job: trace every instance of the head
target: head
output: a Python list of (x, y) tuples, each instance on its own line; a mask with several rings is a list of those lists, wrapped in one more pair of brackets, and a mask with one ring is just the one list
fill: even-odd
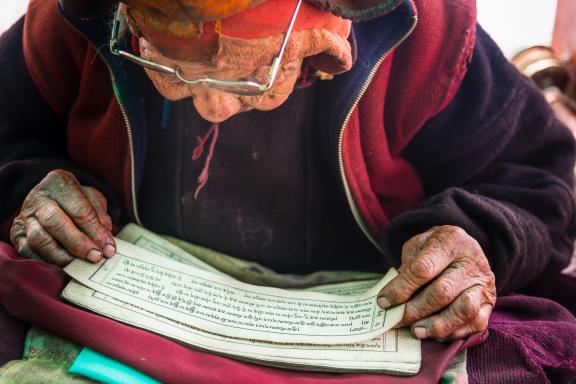
[[(349, 69), (352, 63), (351, 48), (347, 38), (350, 31), (350, 22), (304, 2), (298, 10), (298, 0), (269, 0), (224, 18), (207, 21), (204, 14), (201, 21), (197, 20), (197, 13), (185, 7), (192, 0), (181, 0), (169, 2), (136, 0), (122, 6), (121, 10), (138, 42), (139, 55), (148, 61), (178, 70), (177, 75), (146, 68), (146, 72), (156, 88), (166, 99), (173, 100), (191, 98), (199, 114), (208, 121), (221, 122), (239, 113), (253, 109), (268, 110), (278, 107), (289, 97), (301, 72), (303, 60), (307, 58), (329, 72), (338, 73)], [(263, 85), (270, 84), (269, 89), (246, 93), (220, 86), (212, 87), (212, 83), (196, 81), (206, 78), (227, 81), (248, 81)], [(280, 57), (278, 70), (271, 74), (271, 69), (275, 57)], [(177, 12), (172, 8), (175, 3), (182, 3), (183, 11)], [(289, 32), (292, 19), (295, 27)], [(212, 9), (210, 17), (215, 17)]]
[[(280, 106), (293, 91), (304, 61), (320, 71), (335, 74), (348, 70), (352, 64), (351, 48), (347, 40), (351, 26), (350, 20), (361, 20), (382, 15), (397, 6), (402, 0), (307, 0), (302, 3), (285, 50), (281, 56), (280, 66), (270, 89), (260, 94), (240, 95), (209, 87), (204, 83), (190, 85), (190, 81), (206, 78), (229, 81), (243, 80), (266, 84), (273, 58), (279, 53), (298, 0), (122, 0), (121, 9), (133, 34), (138, 37), (134, 48), (144, 59), (178, 70), (178, 75), (189, 83), (181, 81), (177, 76), (146, 69), (148, 76), (162, 95), (171, 101), (190, 97), (201, 116), (212, 122), (221, 122), (238, 113), (252, 109), (269, 110)], [(96, 17), (118, 0), (59, 0), (65, 12), (77, 17)]]

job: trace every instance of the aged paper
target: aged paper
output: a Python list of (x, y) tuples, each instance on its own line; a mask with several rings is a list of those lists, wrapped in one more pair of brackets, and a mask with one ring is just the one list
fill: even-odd
[(149, 251), (157, 255), (166, 257), (172, 260), (198, 268), (207, 271), (224, 276), (226, 275), (210, 265), (184, 251), (175, 245), (155, 234), (145, 229), (134, 224), (127, 224), (120, 232), (117, 236), (120, 239)]
[[(95, 291), (76, 282), (71, 282), (63, 292), (63, 296), (70, 301), (93, 311), (132, 325), (166, 336), (194, 347), (237, 358), (270, 365), (312, 370), (343, 371), (371, 371), (401, 374), (414, 374), (420, 369), (420, 342), (412, 337), (407, 329), (389, 331), (365, 342), (331, 345), (296, 344), (292, 343), (270, 343), (254, 340), (236, 339), (209, 333), (120, 301)], [(365, 286), (360, 282), (356, 283), (361, 290)]]
[(403, 314), (403, 306), (382, 310), (376, 305), (376, 296), (380, 289), (396, 275), (391, 270), (377, 285), (359, 295), (345, 296), (305, 291), (293, 291), (249, 285), (228, 277), (206, 271), (159, 256), (118, 239), (116, 256), (97, 264), (91, 264), (78, 259), (64, 269), (74, 279), (98, 292), (153, 313), (160, 314), (174, 321), (190, 325), (206, 332), (234, 338), (287, 343), (340, 344), (364, 341), (378, 336), (399, 322)]
[[(271, 343), (253, 340), (236, 339), (209, 333), (128, 304), (72, 281), (63, 292), (62, 296), (69, 301), (90, 310), (133, 326), (149, 330), (193, 347), (239, 359), (267, 365), (295, 369), (340, 372), (362, 372), (366, 371), (405, 375), (417, 373), (420, 367), (421, 359), (420, 341), (412, 337), (408, 329), (391, 330), (372, 339), (362, 342), (336, 345), (290, 344)], [(157, 235), (135, 225), (128, 225), (118, 234), (119, 238), (149, 250), (161, 256), (205, 270), (220, 273), (211, 266)], [(365, 280), (317, 286), (306, 289), (311, 291), (342, 295), (358, 295), (372, 288), (379, 280)]]

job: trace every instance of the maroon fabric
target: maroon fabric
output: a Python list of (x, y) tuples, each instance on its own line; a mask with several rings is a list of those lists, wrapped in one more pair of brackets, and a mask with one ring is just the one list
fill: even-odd
[(200, 382), (219, 383), (230, 383), (230, 373), (234, 373), (234, 383), (286, 383), (295, 381), (299, 383), (340, 382), (361, 384), (366, 383), (426, 383), (437, 382), (450, 361), (460, 350), (476, 345), (485, 340), (487, 334), (477, 334), (468, 339), (449, 344), (423, 342), (422, 368), (418, 375), (410, 377), (398, 377), (375, 374), (326, 374), (291, 371), (258, 366), (190, 349), (151, 333), (131, 327), (77, 308), (60, 300), (59, 293), (66, 283), (66, 278), (60, 268), (39, 261), (20, 258), (12, 247), (0, 242), (0, 273), (3, 277), (0, 281), (0, 301), (14, 316), (94, 349), (106, 355), (119, 360), (166, 383)]
[(499, 298), (490, 323), (490, 336), (486, 342), (471, 350), (468, 363), (470, 378), (473, 383), (518, 383), (529, 384), (558, 383), (576, 383), (576, 318), (566, 309), (554, 302), (547, 299), (518, 295)]

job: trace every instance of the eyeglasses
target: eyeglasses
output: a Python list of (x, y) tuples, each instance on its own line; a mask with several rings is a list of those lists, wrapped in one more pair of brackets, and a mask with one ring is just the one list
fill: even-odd
[(291, 33), (299, 10), (303, 0), (298, 0), (296, 7), (287, 30), (278, 55), (274, 57), (268, 74), (266, 83), (263, 84), (255, 81), (245, 80), (228, 81), (204, 77), (193, 80), (187, 79), (182, 76), (180, 68), (173, 68), (153, 62), (118, 48), (119, 42), (118, 36), (121, 28), (126, 26), (126, 21), (120, 6), (116, 12), (110, 39), (110, 49), (113, 54), (124, 58), (136, 64), (151, 70), (174, 76), (180, 81), (190, 85), (199, 84), (223, 92), (240, 95), (260, 95), (271, 89), (275, 80)]

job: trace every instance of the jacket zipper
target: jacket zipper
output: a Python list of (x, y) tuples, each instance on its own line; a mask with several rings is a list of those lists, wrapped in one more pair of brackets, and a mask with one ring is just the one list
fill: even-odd
[(353, 112), (362, 97), (368, 88), (378, 70), (383, 62), (390, 53), (406, 40), (406, 39), (414, 30), (418, 21), (416, 14), (412, 20), (410, 27), (407, 32), (398, 39), (380, 58), (372, 69), (347, 114), (340, 129), (338, 144), (338, 162), (341, 179), (348, 204), (354, 218), (357, 224), (365, 236), (376, 248), (380, 253), (384, 253), (382, 248), (376, 238), (370, 231), (361, 215), (352, 195), (344, 167), (343, 158), (343, 143), (344, 133)]
[(135, 186), (135, 160), (133, 140), (132, 129), (127, 112), (121, 98), (116, 80), (110, 67), (103, 57), (101, 57), (106, 64), (109, 70), (112, 81), (112, 84), (115, 97), (118, 103), (124, 120), (126, 125), (127, 134), (129, 146), (130, 160), (130, 169), (131, 173), (130, 178), (130, 189), (133, 217), (138, 225), (142, 226), (138, 211)]
[[(130, 169), (131, 173), (130, 178), (130, 199), (131, 201), (133, 218), (138, 225), (142, 226), (138, 211), (135, 186), (135, 160), (133, 140), (132, 129), (126, 109), (122, 101), (115, 77), (110, 65), (100, 51), (90, 40), (85, 38), (85, 39), (91, 46), (107, 67), (112, 81), (113, 92), (116, 100), (120, 108), (122, 116), (126, 125), (130, 157)], [(84, 38), (84, 36), (75, 26), (71, 24), (65, 16), (64, 18), (65, 22), (81, 36)]]

